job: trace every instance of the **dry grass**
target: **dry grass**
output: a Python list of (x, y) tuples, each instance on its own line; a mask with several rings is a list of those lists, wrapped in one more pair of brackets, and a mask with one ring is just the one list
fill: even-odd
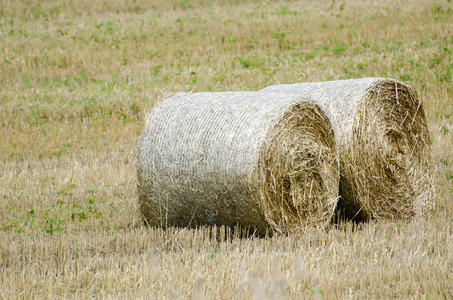
[[(453, 240), (452, 236), (453, 94), (453, 3), (446, 1), (417, 1), (401, 3), (391, 1), (347, 2), (315, 1), (302, 5), (296, 2), (276, 1), (267, 3), (235, 1), (208, 4), (186, 1), (163, 2), (82, 0), (76, 1), (3, 1), (0, 7), (0, 235), (0, 295), (4, 298), (103, 297), (167, 297), (249, 298), (262, 295), (339, 297), (404, 298), (419, 296), (435, 298), (452, 298)], [(280, 82), (320, 81), (364, 76), (385, 76), (408, 81), (420, 92), (433, 140), (433, 153), (436, 164), (437, 207), (430, 216), (410, 223), (400, 222), (365, 223), (352, 230), (352, 224), (333, 226), (327, 230), (261, 239), (235, 238), (228, 242), (211, 236), (208, 229), (163, 231), (144, 227), (138, 219), (134, 152), (135, 142), (143, 127), (144, 111), (152, 106), (160, 94), (172, 91), (237, 90), (259, 89)]]

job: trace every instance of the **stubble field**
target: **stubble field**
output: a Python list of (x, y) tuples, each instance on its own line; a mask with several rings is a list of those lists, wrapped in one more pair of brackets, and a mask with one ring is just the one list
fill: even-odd
[[(269, 1), (132, 1), (70, 0), (20, 1), (2, 0), (0, 4), (0, 298), (158, 298), (256, 299), (271, 298), (453, 298), (453, 3), (449, 1)], [(163, 230), (144, 226), (137, 210), (135, 154), (136, 141), (143, 128), (145, 113), (168, 93), (180, 91), (258, 90), (270, 84), (354, 78), (383, 75), (413, 84), (422, 99), (433, 141), (433, 155), (436, 166), (437, 206), (432, 214), (413, 222), (349, 223), (333, 224), (325, 230), (309, 230), (288, 236), (278, 235), (264, 238), (244, 236), (227, 228), (173, 229)]]

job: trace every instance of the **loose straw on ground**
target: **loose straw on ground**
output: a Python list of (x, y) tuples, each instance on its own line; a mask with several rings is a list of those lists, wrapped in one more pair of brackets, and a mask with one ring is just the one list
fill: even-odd
[(336, 141), (339, 151), (341, 176), (340, 181), (340, 194), (342, 198), (339, 204), (344, 207), (347, 216), (360, 219), (408, 219), (431, 209), (434, 204), (433, 167), (430, 148), (431, 142), (422, 105), (411, 87), (405, 84), (391, 79), (375, 78), (358, 79), (311, 83), (301, 83), (271, 86), (262, 90), (263, 93), (273, 92), (297, 94), (318, 105), (328, 116), (335, 131)]
[(138, 168), (138, 189), (140, 210), (146, 222), (155, 226), (194, 226), (210, 224), (247, 227), (263, 234), (269, 227), (280, 232), (290, 232), (309, 226), (324, 226), (329, 223), (334, 213), (338, 198), (339, 168), (333, 131), (326, 115), (316, 105), (303, 101), (299, 96), (249, 92), (220, 92), (210, 93), (178, 94), (157, 105), (148, 116), (139, 147)]

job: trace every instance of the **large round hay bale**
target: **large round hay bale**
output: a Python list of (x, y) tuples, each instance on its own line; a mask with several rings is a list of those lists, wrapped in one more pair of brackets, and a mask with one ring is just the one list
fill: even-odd
[(430, 148), (431, 142), (422, 105), (411, 87), (405, 84), (391, 79), (376, 78), (359, 79), (309, 83), (300, 83), (267, 87), (261, 92), (295, 93), (318, 105), (328, 116), (335, 131), (336, 141), (339, 151), (341, 176), (340, 181), (340, 202), (349, 217), (380, 219), (407, 219), (431, 209), (434, 203), (433, 167)]
[(288, 232), (307, 226), (324, 226), (330, 221), (334, 213), (338, 198), (339, 168), (333, 131), (327, 117), (316, 105), (303, 101), (298, 96), (251, 92), (219, 92), (207, 93), (179, 94), (163, 101), (153, 109), (147, 117), (145, 129), (140, 141), (138, 163), (138, 189), (140, 210), (146, 222), (155, 226), (196, 226), (204, 224), (217, 224), (231, 226), (240, 225), (263, 233), (270, 227), (281, 232)]

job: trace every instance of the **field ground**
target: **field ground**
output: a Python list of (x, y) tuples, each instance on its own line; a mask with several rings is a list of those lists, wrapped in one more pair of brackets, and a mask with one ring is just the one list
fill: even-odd
[[(0, 298), (26, 298), (136, 297), (225, 299), (232, 298), (419, 298), (428, 299), (453, 298), (453, 3), (449, 1), (307, 1), (302, 4), (296, 1), (165, 1), (37, 0), (19, 1), (2, 0), (0, 9)], [(436, 165), (437, 209), (430, 215), (417, 221), (333, 225), (325, 231), (308, 230), (297, 235), (262, 238), (245, 238), (228, 233), (228, 229), (172, 229), (164, 231), (143, 226), (136, 208), (135, 144), (143, 126), (144, 115), (162, 96), (175, 91), (255, 90), (276, 83), (341, 79), (368, 76), (385, 76), (403, 80), (415, 86), (423, 100), (433, 141), (433, 154)]]

